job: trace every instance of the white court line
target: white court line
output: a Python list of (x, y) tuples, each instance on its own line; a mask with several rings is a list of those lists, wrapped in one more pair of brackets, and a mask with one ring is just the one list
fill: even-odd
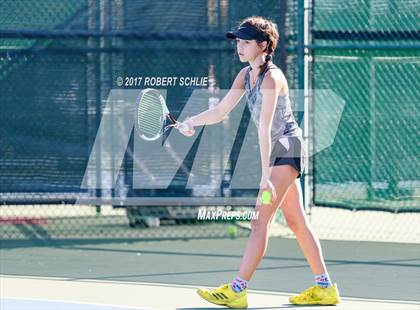
[[(163, 287), (184, 288), (197, 289), (198, 285), (174, 284), (161, 283), (145, 282), (133, 282), (110, 280), (104, 280), (86, 279), (74, 278), (52, 277), (29, 276), (13, 275), (4, 275), (0, 274), (0, 277), (13, 278), (28, 279), (47, 280), (70, 281), (84, 282), (93, 283), (110, 283), (118, 285), (124, 285), (128, 284), (133, 285), (150, 286)], [(351, 297), (343, 297), (347, 300), (361, 301), (372, 302), (384, 302), (397, 303), (420, 304), (411, 300), (378, 299), (367, 298)], [(290, 296), (294, 295), (293, 293), (281, 292), (278, 291), (256, 290), (249, 289), (248, 292), (253, 293), (264, 295), (273, 295)], [(208, 288), (216, 288), (216, 286), (205, 286)]]
[[(82, 306), (84, 305), (99, 306), (103, 306), (109, 308), (115, 308), (111, 310), (148, 310), (144, 308), (132, 307), (124, 306), (112, 304), (105, 304), (97, 303), (85, 302), (81, 303), (73, 300), (63, 300), (51, 299), (29, 298), (24, 298), (20, 297), (18, 298), (5, 298), (3, 299), (12, 300), (16, 300), (17, 302), (22, 300), (25, 301), (30, 301), (37, 302), (41, 301), (41, 302), (45, 301), (48, 302), (61, 303), (78, 305)], [(0, 294), (0, 305), (3, 298)]]
[[(88, 279), (82, 280), (65, 278), (43, 277), (33, 277), (0, 275), (0, 298), (9, 298), (60, 301), (108, 305), (113, 306), (147, 309), (174, 309), (178, 307), (208, 307), (212, 305), (198, 297), (195, 291), (197, 286), (139, 282), (101, 281)], [(334, 308), (336, 309), (419, 309), (420, 303), (412, 301), (357, 298), (343, 298), (343, 303)], [(250, 307), (280, 307), (289, 305), (288, 297), (292, 294), (281, 292), (249, 290), (249, 300)], [(309, 306), (311, 307), (299, 307), (299, 309), (325, 309), (320, 307)]]

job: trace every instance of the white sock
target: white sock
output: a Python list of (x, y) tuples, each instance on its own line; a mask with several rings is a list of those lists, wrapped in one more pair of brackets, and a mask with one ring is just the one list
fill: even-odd
[(325, 273), (323, 274), (315, 275), (315, 279), (316, 285), (317, 285), (323, 288), (327, 288), (333, 285), (332, 284), (332, 283), (328, 274), (329, 273)]
[(248, 281), (247, 281), (243, 279), (238, 276), (236, 276), (232, 282), (231, 286), (233, 290), (237, 293), (238, 293), (246, 289), (248, 285)]

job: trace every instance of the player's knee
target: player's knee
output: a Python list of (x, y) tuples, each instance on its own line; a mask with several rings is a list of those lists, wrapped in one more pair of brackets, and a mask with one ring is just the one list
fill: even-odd
[(268, 232), (268, 228), (269, 224), (266, 220), (258, 218), (259, 219), (255, 219), (251, 220), (251, 232), (254, 234), (265, 234)]
[(288, 227), (295, 233), (308, 229), (308, 224), (305, 220), (299, 219), (292, 217), (285, 217)]

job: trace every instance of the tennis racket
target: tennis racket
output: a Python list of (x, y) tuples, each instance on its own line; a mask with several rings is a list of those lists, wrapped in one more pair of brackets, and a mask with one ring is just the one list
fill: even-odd
[(147, 141), (152, 141), (156, 140), (172, 127), (185, 131), (189, 129), (187, 126), (179, 122), (172, 116), (167, 107), (165, 100), (158, 90), (154, 89), (145, 89), (140, 94), (137, 100), (137, 113), (136, 128), (140, 137)]

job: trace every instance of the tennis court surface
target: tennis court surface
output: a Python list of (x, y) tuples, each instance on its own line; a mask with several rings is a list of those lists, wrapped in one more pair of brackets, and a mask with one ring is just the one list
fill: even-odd
[[(3, 242), (1, 253), (1, 288), (1, 310), (22, 309), (220, 309), (204, 301), (195, 292), (197, 287), (214, 287), (233, 278), (237, 270), (246, 238), (213, 238), (209, 239), (149, 240), (142, 241), (122, 240), (117, 241), (91, 240), (35, 243), (27, 242)], [(333, 280), (338, 283), (343, 301), (336, 309), (419, 309), (420, 248), (415, 244), (332, 241), (324, 240), (323, 244), (327, 265)], [(288, 297), (312, 284), (312, 275), (295, 239), (272, 237), (267, 254), (250, 284), (249, 305), (250, 309), (275, 309), (296, 307), (288, 303)], [(318, 309), (312, 305), (309, 309)]]

